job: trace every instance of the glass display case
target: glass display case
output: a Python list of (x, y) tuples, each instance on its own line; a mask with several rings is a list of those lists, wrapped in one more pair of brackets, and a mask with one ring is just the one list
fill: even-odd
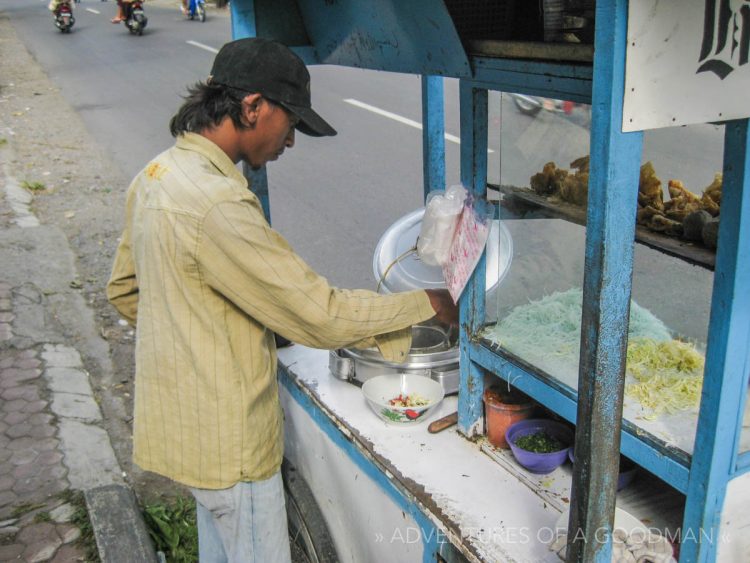
[[(692, 453), (700, 401), (710, 308), (715, 241), (703, 241), (701, 227), (719, 214), (723, 127), (709, 124), (680, 128), (678, 136), (673, 130), (655, 130), (645, 135), (639, 187), (639, 210), (654, 211), (639, 224), (644, 239), (635, 246), (623, 416), (626, 428), (647, 435), (666, 449), (677, 449), (684, 460)], [(515, 94), (503, 94), (499, 104), (503, 126), (500, 131), (497, 183), (492, 182), (493, 157), (488, 166), (489, 194), (498, 193), (499, 217), (514, 239), (514, 260), (505, 280), (488, 298), (482, 335), (495, 351), (541, 376), (573, 398), (578, 390), (586, 232), (585, 207), (588, 175), (590, 106)], [(709, 197), (719, 191), (718, 203)], [(743, 436), (742, 449), (748, 449)]]
[[(729, 342), (745, 339), (747, 315), (735, 285), (748, 276), (746, 259), (735, 242), (744, 225), (740, 207), (747, 206), (747, 121), (668, 128), (645, 133), (623, 134), (618, 118), (623, 102), (620, 52), (617, 47), (594, 60), (592, 76), (577, 62), (559, 67), (547, 62), (481, 61), (475, 79), (462, 84), (462, 182), (499, 204), (499, 218), (513, 236), (514, 261), (503, 283), (485, 299), (476, 280), (461, 303), (472, 310), (466, 315), (459, 425), (467, 436), (481, 435), (481, 377), (487, 373), (519, 388), (555, 414), (571, 422), (584, 421), (577, 429), (576, 458), (588, 456), (587, 475), (573, 473), (580, 487), (601, 492), (611, 478), (610, 468), (620, 452), (684, 495), (683, 532), (717, 528), (716, 513), (707, 508), (723, 501), (728, 482), (750, 468), (746, 364), (741, 368), (745, 352), (732, 352)], [(485, 155), (486, 118), (494, 113), (485, 90), (519, 91), (524, 94), (502, 94), (499, 165)], [(602, 502), (589, 496), (584, 508), (574, 508), (581, 521), (607, 522)], [(697, 542), (684, 546), (682, 560), (715, 559), (718, 546)], [(718, 223), (723, 188), (735, 198)], [(717, 249), (718, 232), (724, 231), (724, 253)], [(599, 112), (580, 105), (598, 99)], [(734, 439), (719, 438), (720, 428), (733, 432)], [(626, 3), (608, 6), (620, 15)]]

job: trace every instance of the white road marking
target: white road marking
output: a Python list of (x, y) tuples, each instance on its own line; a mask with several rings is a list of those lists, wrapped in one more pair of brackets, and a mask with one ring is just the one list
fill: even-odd
[[(368, 104), (355, 99), (344, 99), (345, 102), (357, 107), (388, 118), (417, 129), (422, 130), (423, 128), (422, 124), (418, 122), (380, 108)], [(446, 133), (444, 136), (446, 140), (460, 145), (460, 139), (453, 135)], [(488, 153), (493, 153), (494, 151), (488, 148)]]
[(186, 43), (213, 53), (218, 53), (218, 49), (216, 49), (207, 45), (191, 40), (187, 40)]
[(86, 11), (96, 14), (100, 14), (101, 13), (97, 10), (90, 8), (86, 8)]

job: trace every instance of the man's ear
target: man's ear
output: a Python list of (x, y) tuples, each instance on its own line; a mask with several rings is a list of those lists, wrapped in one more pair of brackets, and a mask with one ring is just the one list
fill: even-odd
[(253, 126), (256, 124), (259, 114), (262, 97), (260, 93), (253, 93), (247, 95), (242, 101), (242, 116), (249, 126)]

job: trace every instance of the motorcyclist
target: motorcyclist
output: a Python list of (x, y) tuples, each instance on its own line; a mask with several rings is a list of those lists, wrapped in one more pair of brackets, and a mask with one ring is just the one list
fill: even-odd
[(116, 24), (122, 22), (127, 18), (127, 14), (129, 10), (129, 6), (125, 5), (132, 3), (133, 0), (117, 0), (118, 12), (116, 16), (110, 21)]
[(73, 6), (70, 0), (50, 0), (48, 8), (52, 13), (55, 18), (58, 16), (58, 12), (60, 7), (65, 4), (69, 5), (72, 13)]

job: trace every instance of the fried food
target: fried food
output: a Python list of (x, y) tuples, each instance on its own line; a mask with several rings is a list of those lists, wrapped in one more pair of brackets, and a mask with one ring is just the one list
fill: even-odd
[(705, 210), (701, 209), (690, 214), (683, 220), (683, 238), (692, 241), (702, 241), (702, 235), (705, 224), (712, 219), (711, 215)]
[(660, 210), (664, 208), (662, 186), (661, 180), (657, 177), (652, 163), (649, 161), (642, 165), (640, 170), (638, 202), (641, 206), (645, 207), (649, 206)]
[(655, 216), (663, 216), (663, 211), (649, 205), (644, 207), (639, 208), (637, 212), (636, 219), (637, 223), (646, 226), (650, 225), (651, 219)]
[(590, 155), (586, 155), (579, 158), (570, 163), (570, 168), (578, 170), (578, 172), (589, 172)]
[(705, 188), (701, 201), (703, 208), (714, 217), (719, 216), (722, 193), (723, 174), (716, 173), (713, 181), (709, 186)]
[(541, 196), (551, 196), (559, 193), (563, 182), (569, 171), (558, 168), (554, 162), (549, 162), (545, 164), (541, 173), (534, 174), (530, 179), (530, 185), (534, 192)]
[(705, 246), (715, 249), (717, 246), (718, 239), (719, 219), (718, 217), (714, 217), (703, 226), (702, 235), (702, 239)]
[(575, 169), (575, 173), (557, 167), (556, 162), (549, 162), (544, 165), (542, 172), (533, 175), (530, 179), (530, 185), (533, 191), (540, 196), (551, 197), (558, 196), (564, 201), (578, 205), (586, 205), (587, 201), (589, 161), (588, 155), (571, 162), (571, 168)]
[(578, 205), (585, 206), (587, 203), (589, 172), (576, 172), (575, 174), (566, 176), (560, 190), (560, 197), (565, 201)]
[[(704, 244), (710, 247), (715, 245), (709, 232), (708, 240), (703, 234), (713, 228), (711, 218), (718, 223), (722, 193), (722, 174), (717, 173), (712, 183), (706, 187), (701, 197), (693, 193), (680, 180), (674, 179), (668, 181), (669, 200), (664, 201), (664, 194), (661, 181), (658, 177), (652, 162), (648, 161), (640, 167), (638, 193), (638, 206), (636, 222), (654, 231), (695, 241), (703, 240)], [(530, 185), (534, 192), (543, 197), (558, 197), (565, 202), (582, 206), (587, 206), (590, 156), (586, 155), (570, 162), (570, 171), (558, 168), (554, 161), (544, 164), (543, 170), (530, 178)]]
[(672, 220), (682, 222), (687, 216), (695, 211), (702, 209), (701, 200), (697, 195), (688, 190), (680, 180), (669, 180), (668, 186), (668, 190), (670, 194), (670, 200), (664, 203), (664, 212), (665, 216)]
[(671, 236), (681, 236), (683, 232), (683, 226), (681, 222), (668, 218), (663, 215), (654, 215), (651, 219), (648, 226), (655, 231), (664, 233)]

